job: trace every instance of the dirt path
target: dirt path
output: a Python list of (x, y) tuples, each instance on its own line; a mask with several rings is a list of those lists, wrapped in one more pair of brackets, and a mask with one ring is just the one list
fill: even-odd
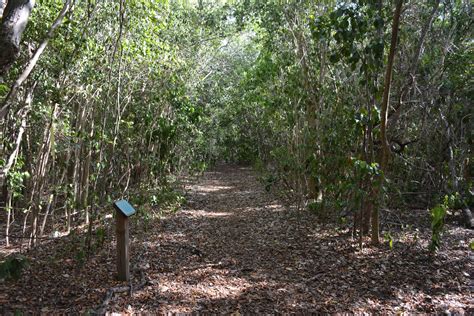
[(147, 235), (147, 240), (139, 251), (150, 265), (150, 277), (157, 284), (136, 295), (133, 300), (125, 299), (116, 307), (117, 311), (130, 305), (133, 311), (193, 312), (242, 313), (260, 314), (264, 313), (360, 311), (393, 312), (397, 311), (428, 312), (449, 310), (461, 312), (473, 307), (465, 270), (470, 267), (466, 249), (454, 250), (431, 261), (424, 248), (401, 243), (393, 251), (387, 248), (358, 250), (346, 230), (338, 232), (336, 227), (322, 226), (313, 215), (305, 211), (289, 210), (264, 190), (251, 169), (226, 166), (207, 173), (200, 181), (189, 186), (188, 206), (175, 216), (165, 219), (154, 233)]
[[(139, 313), (188, 313), (195, 312), (227, 314), (338, 312), (344, 311), (388, 313), (405, 312), (436, 312), (473, 313), (471, 273), (473, 267), (468, 248), (469, 239), (474, 237), (471, 231), (449, 226), (445, 239), (449, 246), (432, 259), (426, 251), (426, 244), (429, 236), (427, 227), (420, 227), (416, 242), (409, 233), (397, 235), (392, 251), (387, 244), (379, 248), (367, 248), (360, 252), (347, 230), (330, 225), (322, 226), (310, 212), (290, 210), (264, 190), (250, 168), (223, 166), (204, 175), (199, 181), (188, 184), (187, 206), (176, 214), (149, 224), (147, 231), (141, 221), (132, 225), (132, 264), (141, 266), (150, 281), (149, 285), (131, 295), (120, 296), (108, 305), (108, 311)], [(1, 284), (0, 297), (4, 313), (19, 310), (39, 311), (86, 312), (100, 304), (107, 289), (120, 284), (113, 280), (115, 269), (114, 244), (110, 243), (100, 252), (77, 268), (77, 260), (71, 255), (68, 260), (67, 243), (49, 246), (51, 250), (47, 256), (40, 256), (45, 251), (38, 250), (32, 266), (18, 282)]]

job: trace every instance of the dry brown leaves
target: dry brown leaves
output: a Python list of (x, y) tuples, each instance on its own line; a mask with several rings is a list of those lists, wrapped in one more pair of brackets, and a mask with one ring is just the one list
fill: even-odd
[[(136, 223), (132, 226), (132, 265), (140, 265), (150, 282), (146, 287), (129, 295), (119, 296), (109, 304), (108, 312), (132, 313), (207, 313), (234, 314), (338, 312), (415, 313), (439, 313), (474, 314), (473, 289), (473, 254), (469, 249), (469, 241), (474, 238), (472, 231), (448, 225), (442, 250), (434, 257), (425, 250), (429, 238), (428, 213), (424, 211), (411, 211), (403, 221), (414, 220), (410, 229), (392, 232), (394, 244), (391, 250), (386, 242), (382, 247), (359, 250), (347, 230), (331, 225), (320, 225), (314, 215), (307, 212), (287, 209), (271, 195), (263, 191), (249, 168), (227, 166), (208, 172), (200, 181), (189, 184), (188, 205), (175, 215), (153, 222), (146, 231)], [(52, 312), (77, 313), (89, 312), (101, 304), (107, 289), (121, 284), (114, 281), (115, 265), (114, 245), (112, 241), (80, 265), (74, 255), (73, 242), (63, 239), (28, 253), (33, 263), (18, 281), (0, 283), (0, 312), (4, 314), (19, 311), (48, 314)], [(133, 275), (132, 284), (138, 280), (138, 275)]]

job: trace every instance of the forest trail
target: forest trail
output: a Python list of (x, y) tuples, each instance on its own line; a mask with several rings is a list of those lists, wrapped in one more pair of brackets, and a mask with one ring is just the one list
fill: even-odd
[[(434, 260), (429, 257), (423, 239), (430, 238), (420, 229), (419, 245), (401, 237), (392, 250), (386, 245), (379, 248), (366, 248), (360, 251), (350, 236), (348, 228), (320, 224), (313, 213), (286, 208), (259, 183), (252, 169), (238, 166), (221, 166), (186, 184), (187, 205), (175, 214), (145, 224), (141, 221), (134, 221), (131, 226), (132, 236), (131, 265), (140, 267), (149, 281), (144, 288), (134, 291), (132, 296), (119, 293), (107, 306), (106, 310), (112, 312), (147, 313), (190, 313), (195, 312), (225, 314), (336, 312), (343, 311), (389, 313), (402, 312), (473, 312), (469, 280), (464, 274), (473, 266), (463, 247), (455, 247), (440, 253)], [(34, 261), (17, 283), (0, 284), (0, 302), (3, 306), (2, 314), (18, 310), (47, 313), (52, 311), (71, 313), (95, 310), (101, 303), (107, 290), (124, 284), (115, 281), (115, 244), (107, 241), (103, 249), (80, 263), (70, 240), (55, 242), (31, 254)], [(448, 231), (449, 244), (456, 245), (460, 243), (462, 234)], [(140, 278), (136, 270), (132, 270), (132, 284), (138, 283)], [(113, 226), (108, 233), (113, 238)]]
[[(266, 314), (413, 314), (474, 315), (474, 228), (474, 189), (472, 80), (474, 76), (472, 40), (472, 1), (251, 1), (247, 0), (139, 1), (72, 1), (0, 0), (0, 315), (113, 314)], [(137, 211), (130, 219), (130, 282), (117, 282), (117, 227), (114, 201), (126, 199)], [(239, 161), (258, 166), (258, 170), (238, 165)], [(323, 199), (314, 204), (315, 188)]]
[[(134, 252), (150, 265), (149, 277), (155, 284), (137, 295), (131, 300), (123, 297), (113, 310), (120, 311), (131, 305), (133, 312), (197, 312), (227, 314), (298, 313), (352, 311), (377, 312), (418, 311), (431, 312), (449, 309), (453, 311), (468, 311), (472, 302), (469, 290), (460, 280), (469, 261), (463, 252), (453, 253), (432, 262), (423, 248), (401, 244), (396, 251), (388, 248), (360, 250), (350, 236), (349, 230), (330, 225), (321, 225), (315, 215), (303, 210), (289, 209), (271, 194), (266, 192), (250, 167), (222, 166), (204, 174), (198, 181), (188, 183), (187, 206), (175, 215), (164, 219), (160, 224)], [(427, 271), (435, 271), (430, 275), (426, 276)]]

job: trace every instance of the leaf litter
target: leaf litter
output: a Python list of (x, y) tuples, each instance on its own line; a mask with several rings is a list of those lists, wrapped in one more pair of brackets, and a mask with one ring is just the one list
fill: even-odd
[[(429, 212), (425, 210), (400, 212), (400, 220), (410, 224), (410, 228), (393, 232), (393, 247), (389, 247), (388, 241), (379, 247), (366, 246), (361, 250), (351, 236), (349, 228), (334, 224), (321, 224), (314, 214), (286, 206), (273, 195), (265, 191), (250, 168), (235, 166), (221, 166), (186, 184), (188, 202), (178, 213), (148, 222), (147, 229), (138, 221), (131, 221), (131, 259), (132, 273), (131, 284), (115, 281), (115, 253), (114, 232), (111, 221), (106, 234), (110, 241), (88, 257), (80, 258), (76, 255), (80, 242), (72, 237), (67, 237), (44, 244), (26, 254), (31, 262), (18, 281), (6, 280), (0, 283), (0, 314), (13, 314), (19, 311), (38, 314), (61, 313), (216, 313), (220, 314), (303, 313), (321, 312), (326, 313), (352, 312), (357, 313), (428, 313), (474, 314), (473, 288), (473, 253), (468, 247), (474, 236), (472, 231), (451, 223), (447, 224), (441, 250), (433, 256), (426, 250), (429, 239)], [(131, 285), (131, 291), (114, 295), (102, 309), (98, 309), (110, 289)], [(134, 291), (133, 284), (138, 284), (144, 274), (147, 278), (142, 287)]]

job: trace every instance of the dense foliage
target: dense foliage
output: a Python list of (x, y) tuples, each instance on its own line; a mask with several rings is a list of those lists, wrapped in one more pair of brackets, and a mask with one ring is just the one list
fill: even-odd
[[(389, 1), (196, 1), (74, 1), (31, 74), (13, 97), (9, 96), (10, 87), (20, 75), (63, 6), (62, 0), (37, 1), (22, 39), (20, 56), (0, 82), (0, 100), (11, 105), (2, 125), (2, 152), (0, 163), (6, 178), (3, 202), (10, 215), (23, 213), (25, 233), (31, 236), (31, 244), (50, 227), (68, 230), (99, 218), (101, 207), (120, 197), (128, 197), (135, 203), (162, 207), (177, 200), (172, 183), (181, 174), (201, 171), (217, 162), (224, 161), (251, 164), (262, 172), (263, 185), (268, 189), (279, 189), (293, 203), (318, 213), (322, 219), (335, 219), (352, 213), (360, 236), (373, 231), (372, 240), (378, 242), (378, 210), (382, 208), (412, 208), (429, 207), (443, 202), (448, 194), (452, 208), (473, 207), (472, 155), (473, 133), (472, 116), (473, 82), (472, 3), (459, 0), (403, 1), (397, 37), (392, 29), (396, 5)], [(381, 133), (387, 127), (388, 163), (381, 168), (385, 140)], [(389, 95), (386, 123), (382, 107), (384, 91)], [(391, 48), (395, 51), (393, 68), (388, 62)], [(389, 67), (393, 74), (388, 83), (384, 75)]]

